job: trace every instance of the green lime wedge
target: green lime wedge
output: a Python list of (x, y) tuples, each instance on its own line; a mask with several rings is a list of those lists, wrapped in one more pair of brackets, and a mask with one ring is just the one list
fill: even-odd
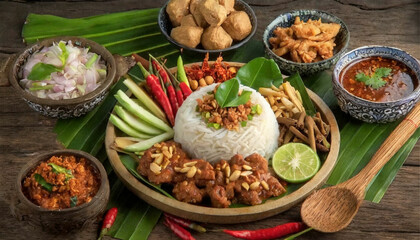
[(299, 183), (304, 182), (308, 180), (314, 176), (318, 171), (320, 167), (321, 163), (319, 158), (317, 154), (308, 146), (304, 144), (300, 143), (289, 143), (280, 147), (274, 154), (272, 161), (272, 166), (277, 175), (286, 181), (292, 183)]

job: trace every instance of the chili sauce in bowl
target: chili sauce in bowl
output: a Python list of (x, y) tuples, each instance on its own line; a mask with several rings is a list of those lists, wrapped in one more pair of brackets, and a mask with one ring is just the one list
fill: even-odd
[(355, 118), (370, 123), (383, 123), (392, 122), (402, 118), (409, 112), (420, 99), (420, 62), (408, 53), (400, 49), (391, 47), (377, 46), (366, 46), (355, 49), (343, 55), (338, 61), (334, 68), (332, 82), (334, 93), (341, 110)]
[(48, 232), (56, 234), (64, 234), (75, 231), (97, 222), (98, 216), (102, 215), (105, 210), (108, 203), (110, 192), (109, 183), (106, 171), (100, 161), (93, 156), (85, 152), (71, 149), (61, 149), (63, 150), (49, 151), (36, 156), (27, 162), (18, 175), (16, 183), (16, 195), (11, 204), (12, 213), (20, 220), (30, 225), (37, 226)]
[(73, 207), (90, 202), (97, 192), (99, 188), (100, 184), (99, 172), (95, 168), (86, 158), (72, 155), (54, 155), (47, 160), (39, 163), (23, 180), (23, 192), (27, 198), (37, 205), (51, 210), (62, 209)]
[(386, 58), (378, 56), (373, 56), (355, 61), (344, 68), (341, 73), (340, 79), (343, 86), (349, 93), (369, 101), (378, 102), (384, 102), (395, 101), (411, 94), (418, 86), (419, 82), (414, 72), (402, 62), (390, 58)]

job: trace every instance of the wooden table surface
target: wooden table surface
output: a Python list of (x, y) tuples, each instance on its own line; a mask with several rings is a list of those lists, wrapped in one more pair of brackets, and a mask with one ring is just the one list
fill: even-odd
[[(257, 39), (261, 39), (264, 29), (280, 12), (296, 9), (318, 9), (327, 11), (341, 18), (347, 25), (351, 33), (349, 50), (360, 46), (377, 44), (397, 47), (405, 50), (420, 60), (420, 3), (416, 0), (385, 1), (345, 0), (327, 0), (323, 1), (309, 0), (252, 0), (248, 1), (255, 11), (258, 21)], [(44, 151), (60, 147), (53, 132), (55, 120), (44, 117), (33, 111), (14, 92), (11, 87), (0, 87), (0, 214), (0, 239), (96, 239), (98, 225), (69, 236), (53, 236), (17, 221), (11, 214), (9, 204), (15, 191), (14, 187), (15, 179), (22, 166), (35, 155)], [(358, 214), (349, 227), (339, 233), (325, 234), (313, 231), (304, 235), (299, 239), (420, 239), (420, 143), (418, 142), (385, 195), (380, 204), (364, 202)], [(0, 58), (5, 58), (25, 47), (21, 37), (21, 29), (28, 13), (51, 14), (66, 17), (81, 17), (137, 9), (160, 7), (165, 0), (129, 0), (119, 1), (115, 0), (89, 1), (76, 0), (72, 1), (45, 1), (41, 2), (16, 0), (8, 2), (0, 2)], [(292, 221), (299, 221), (300, 206), (296, 206), (288, 211), (273, 217), (256, 222), (227, 226), (209, 225), (208, 228), (219, 229), (227, 227), (233, 229), (255, 229), (269, 227)], [(178, 239), (160, 221), (152, 232), (149, 239)], [(233, 239), (220, 232), (212, 232), (204, 234), (195, 234), (196, 239)], [(5, 77), (0, 74), (0, 82), (4, 83)]]

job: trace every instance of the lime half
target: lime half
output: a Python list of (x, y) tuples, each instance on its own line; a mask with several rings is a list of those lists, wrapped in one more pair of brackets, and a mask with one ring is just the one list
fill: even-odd
[(314, 176), (318, 171), (321, 165), (320, 160), (317, 154), (308, 146), (304, 144), (300, 143), (289, 143), (282, 146), (275, 152), (272, 160), (272, 164), (273, 168), (277, 175), (286, 181), (292, 183), (300, 183), (308, 180)]

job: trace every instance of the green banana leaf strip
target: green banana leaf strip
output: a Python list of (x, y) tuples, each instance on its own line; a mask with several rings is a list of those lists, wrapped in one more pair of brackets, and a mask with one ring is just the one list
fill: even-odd
[(135, 203), (133, 207), (131, 207), (129, 212), (128, 213), (125, 217), (124, 221), (121, 223), (124, 228), (119, 228), (117, 232), (115, 233), (114, 237), (120, 239), (129, 239), (136, 228), (136, 226), (141, 223), (139, 222), (147, 212), (147, 210), (150, 206), (149, 207), (145, 207), (141, 204)]
[[(137, 52), (146, 57), (149, 52), (157, 58), (167, 57), (167, 67), (176, 66), (176, 59), (179, 54), (179, 50), (168, 44), (160, 33), (156, 21), (159, 9), (148, 9), (109, 14), (75, 19), (68, 19), (50, 15), (29, 14), (22, 30), (22, 36), (28, 44), (44, 38), (68, 35), (86, 37), (106, 46), (113, 53), (125, 55)], [(54, 130), (57, 134), (57, 138), (66, 147), (82, 149), (95, 155), (103, 162), (108, 174), (111, 187), (111, 194), (108, 207), (118, 207), (119, 213), (109, 235), (114, 237), (118, 235), (124, 239), (146, 239), (160, 217), (161, 211), (149, 206), (125, 188), (113, 172), (106, 155), (103, 145), (106, 123), (110, 112), (116, 103), (112, 96), (118, 89), (125, 89), (120, 81), (112, 88), (111, 92), (101, 105), (83, 117), (66, 120), (58, 120)], [(320, 96), (332, 110), (340, 127), (341, 139), (340, 155), (333, 173), (327, 183), (336, 184), (354, 175), (366, 164), (385, 138), (395, 127), (397, 123), (377, 125), (364, 123), (354, 120), (339, 110), (336, 99), (332, 91), (331, 80), (331, 72), (325, 71), (304, 78), (305, 85)], [(400, 168), (420, 137), (420, 130), (418, 130), (373, 180), (367, 190), (366, 199), (375, 202), (379, 202), (392, 182)], [(261, 42), (256, 40), (252, 40), (236, 51), (223, 55), (225, 61), (247, 62), (256, 57), (264, 56), (264, 48)], [(204, 56), (184, 55), (184, 63), (202, 61)], [(287, 194), (300, 186), (296, 185), (289, 185)], [(131, 71), (130, 73), (141, 79), (139, 73)], [(356, 143), (359, 148), (356, 153), (351, 149), (356, 149)], [(130, 221), (134, 224), (122, 224)]]

